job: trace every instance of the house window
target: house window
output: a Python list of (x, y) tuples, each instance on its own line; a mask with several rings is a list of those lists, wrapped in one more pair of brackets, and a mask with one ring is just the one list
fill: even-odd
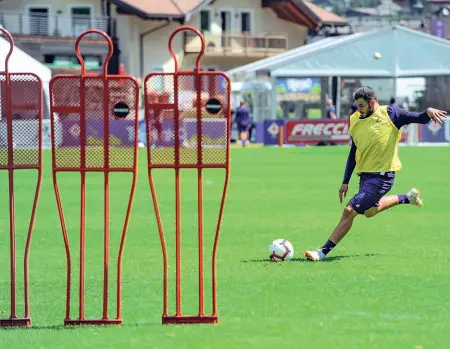
[(222, 10), (220, 11), (221, 19), (221, 28), (223, 33), (230, 33), (232, 30), (232, 11), (228, 10)]
[(205, 32), (210, 32), (211, 30), (211, 12), (208, 10), (202, 10), (200, 13), (200, 29), (202, 33)]
[(252, 25), (251, 20), (251, 13), (249, 12), (241, 12), (241, 32), (244, 33), (249, 33), (252, 31), (251, 28)]
[(75, 7), (71, 7), (70, 11), (71, 17), (71, 32), (73, 36), (78, 36), (86, 30), (92, 27), (91, 18), (93, 12), (91, 7), (87, 6), (77, 6)]
[(53, 63), (55, 59), (55, 55), (44, 55), (44, 63), (47, 64), (53, 64)]
[(29, 21), (30, 35), (49, 36), (49, 12), (50, 12), (48, 7), (29, 7), (28, 10)]
[[(63, 68), (76, 68), (80, 67), (81, 63), (79, 61), (77, 56), (73, 55), (44, 55), (44, 63), (49, 66)], [(85, 64), (86, 69), (97, 69), (101, 67), (102, 63), (102, 58), (98, 56), (94, 56), (86, 55), (87, 56), (82, 56)]]

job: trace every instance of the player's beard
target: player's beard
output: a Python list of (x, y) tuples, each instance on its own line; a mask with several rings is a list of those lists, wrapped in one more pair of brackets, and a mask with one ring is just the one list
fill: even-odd
[(374, 112), (374, 108), (369, 108), (365, 116), (366, 117), (370, 117)]

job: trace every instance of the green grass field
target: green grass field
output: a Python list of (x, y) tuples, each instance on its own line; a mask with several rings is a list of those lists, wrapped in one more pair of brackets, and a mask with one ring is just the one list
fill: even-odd
[[(232, 168), (218, 252), (218, 289), (219, 325), (162, 326), (162, 252), (147, 178), (145, 151), (140, 151), (139, 179), (125, 248), (123, 268), (123, 324), (118, 327), (65, 328), (63, 324), (65, 309), (66, 259), (50, 171), (51, 153), (45, 152), (45, 172), (30, 255), (30, 295), (33, 326), (29, 329), (0, 329), (0, 348), (241, 348), (399, 348), (419, 349), (450, 348), (450, 318), (448, 298), (450, 283), (450, 268), (449, 196), (450, 148), (400, 148), (400, 154), (404, 167), (397, 177), (392, 193), (403, 193), (416, 185), (421, 191), (425, 205), (422, 210), (406, 205), (399, 206), (372, 219), (358, 217), (351, 232), (331, 254), (327, 262), (315, 263), (305, 262), (303, 250), (320, 247), (337, 223), (344, 205), (339, 203), (338, 194), (348, 151), (348, 147), (313, 147), (309, 148), (233, 148), (231, 156)], [(102, 312), (103, 204), (103, 180), (100, 174), (87, 175), (86, 317), (99, 318)], [(197, 208), (195, 171), (182, 172), (183, 313), (195, 315), (197, 310)], [(78, 290), (79, 198), (79, 174), (60, 174), (59, 180), (73, 257), (72, 319), (77, 317)], [(129, 175), (114, 174), (111, 181), (111, 254), (109, 314), (115, 316), (115, 277), (118, 246), (131, 182)], [(156, 174), (156, 185), (169, 251), (169, 302), (171, 314), (175, 309), (174, 290), (174, 177), (172, 171), (158, 170)], [(7, 175), (1, 172), (0, 263), (0, 317), (9, 317), (9, 245)], [(17, 243), (18, 249), (18, 280), (22, 280), (22, 256), (36, 178), (35, 172), (22, 172), (16, 178)], [(224, 178), (222, 170), (205, 172), (205, 256), (210, 256)], [(285, 263), (268, 262), (269, 243), (276, 238), (286, 238), (294, 244), (295, 260)], [(206, 309), (211, 311), (210, 265), (208, 257), (205, 279)], [(18, 315), (23, 315), (23, 296), (19, 291)], [(349, 195), (355, 193), (358, 183), (354, 175)]]

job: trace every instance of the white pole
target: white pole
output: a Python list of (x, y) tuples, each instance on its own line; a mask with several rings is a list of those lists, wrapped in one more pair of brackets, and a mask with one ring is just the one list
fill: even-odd
[(340, 118), (340, 114), (341, 94), (341, 78), (339, 75), (337, 78), (337, 85), (336, 102), (336, 118), (338, 119)]

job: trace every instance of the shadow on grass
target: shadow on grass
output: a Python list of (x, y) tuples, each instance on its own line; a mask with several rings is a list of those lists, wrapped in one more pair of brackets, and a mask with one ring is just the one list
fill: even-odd
[(41, 326), (37, 325), (33, 325), (30, 327), (2, 327), (1, 326), (0, 331), (20, 331), (20, 330), (24, 331), (37, 330), (43, 330), (47, 329), (52, 330), (70, 330), (74, 328), (70, 327), (66, 327), (63, 325), (43, 325)]
[(30, 327), (1, 327), (0, 331), (15, 331), (20, 330), (24, 331), (37, 330), (46, 330), (67, 331), (88, 328), (105, 329), (109, 328), (122, 327), (141, 327), (156, 326), (160, 327), (162, 323), (154, 322), (143, 322), (139, 323), (133, 322), (127, 323), (129, 322), (118, 325), (92, 325), (70, 326), (64, 326), (63, 324), (59, 325), (33, 325)]
[[(356, 255), (350, 255), (332, 256), (328, 257), (324, 260), (321, 262), (331, 262), (343, 259), (350, 258), (372, 257), (377, 256), (381, 256), (381, 254), (377, 254), (371, 253), (370, 254)], [(245, 263), (272, 263), (277, 264), (277, 262), (273, 262), (268, 259), (257, 259), (255, 260), (244, 260), (240, 262)], [(306, 258), (294, 258), (290, 261), (288, 262), (309, 262)]]

